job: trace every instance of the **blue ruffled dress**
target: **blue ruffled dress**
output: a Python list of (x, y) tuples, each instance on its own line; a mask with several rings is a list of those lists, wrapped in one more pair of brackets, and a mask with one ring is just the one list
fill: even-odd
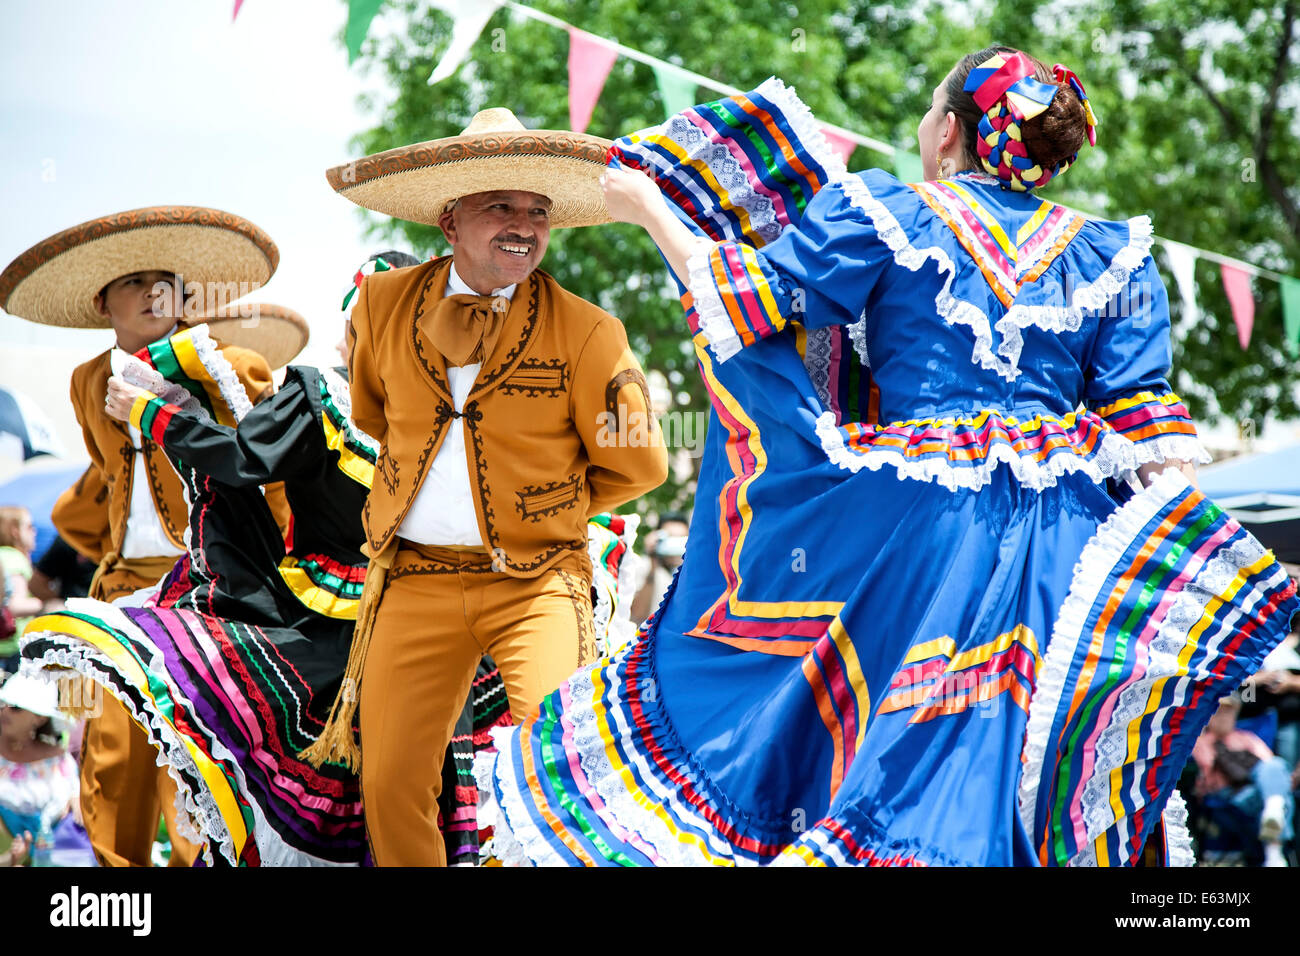
[(758, 864), (903, 865), (1132, 864), (1150, 843), (1171, 863), (1191, 862), (1175, 781), (1217, 700), (1255, 671), (1299, 607), (1292, 583), (1270, 553), (1172, 470), (1135, 494), (1129, 480), (1142, 463), (1204, 459), (1192, 422), (1166, 380), (1171, 353), (1166, 293), (1150, 256), (1150, 221), (1100, 222), (977, 174), (910, 185), (878, 170), (848, 175), (793, 92), (772, 79), (754, 92), (694, 108), (615, 144), (616, 158), (655, 177), (668, 203), (701, 237), (682, 299), (712, 408), (685, 562), (662, 605), (630, 647), (567, 680), (523, 725), (497, 732), (497, 750), (477, 765), (496, 856), (508, 861), (571, 865)]

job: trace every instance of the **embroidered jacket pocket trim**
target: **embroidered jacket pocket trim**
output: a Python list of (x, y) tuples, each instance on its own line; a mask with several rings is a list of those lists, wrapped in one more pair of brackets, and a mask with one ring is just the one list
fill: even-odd
[(545, 516), (556, 513), (577, 504), (580, 499), (582, 487), (582, 475), (574, 474), (566, 480), (548, 483), (541, 486), (526, 486), (523, 490), (515, 492), (518, 499), (516, 508), (525, 519), (536, 522)]

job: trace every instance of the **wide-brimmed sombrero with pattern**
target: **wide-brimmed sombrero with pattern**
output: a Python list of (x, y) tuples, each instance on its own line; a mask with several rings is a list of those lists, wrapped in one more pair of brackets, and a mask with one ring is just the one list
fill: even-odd
[(576, 132), (526, 129), (508, 108), (493, 108), (479, 112), (461, 135), (397, 148), (326, 170), (330, 186), (357, 205), (405, 220), (435, 225), (448, 203), (467, 195), (496, 190), (519, 190), (542, 194), (551, 199), (550, 224), (553, 229), (611, 222), (598, 179), (605, 169), (609, 140)]
[(262, 302), (247, 302), (230, 305), (217, 311), (212, 317), (205, 320), (213, 338), (224, 344), (233, 345), (256, 351), (264, 357), (272, 369), (279, 369), (294, 359), (307, 345), (310, 333), (309, 326), (304, 317), (295, 311), (284, 306)]
[(112, 280), (137, 271), (160, 270), (178, 274), (189, 289), (192, 283), (222, 302), (238, 299), (267, 282), (279, 264), (278, 248), (266, 233), (246, 219), (221, 210), (191, 206), (154, 206), (122, 212), (85, 222), (46, 239), (19, 255), (0, 275), (0, 309), (33, 322), (64, 327), (109, 328), (111, 323), (95, 309), (94, 298)]

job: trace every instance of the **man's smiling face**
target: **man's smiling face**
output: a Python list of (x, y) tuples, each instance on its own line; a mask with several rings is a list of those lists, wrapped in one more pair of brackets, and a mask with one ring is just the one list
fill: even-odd
[(501, 190), (463, 196), (453, 208), (440, 217), (439, 224), (451, 245), (457, 274), (476, 292), (487, 295), (497, 289), (522, 282), (537, 268), (548, 246), (550, 228), (550, 199), (535, 193), (511, 190)]

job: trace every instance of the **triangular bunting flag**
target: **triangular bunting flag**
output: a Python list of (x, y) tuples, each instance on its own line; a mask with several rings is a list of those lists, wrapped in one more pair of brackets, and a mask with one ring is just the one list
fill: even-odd
[(1195, 267), (1197, 257), (1195, 248), (1171, 241), (1164, 241), (1167, 262), (1179, 289), (1182, 306), (1181, 323), (1189, 325), (1197, 321), (1200, 315), (1199, 308), (1196, 300)]
[(1250, 283), (1250, 275), (1242, 269), (1223, 263), (1221, 269), (1224, 287), (1237, 329), (1239, 341), (1243, 350), (1248, 348), (1253, 327), (1254, 313), (1254, 303)]
[(1293, 357), (1300, 357), (1300, 280), (1287, 276), (1281, 279), (1282, 305), (1285, 335), (1288, 349)]
[(921, 158), (916, 154), (900, 149), (896, 149), (893, 159), (894, 165), (894, 172), (897, 178), (903, 182), (908, 183), (920, 182), (924, 179), (923, 164)]
[(360, 48), (365, 39), (372, 21), (384, 0), (349, 0), (348, 20), (345, 29), (345, 42), (348, 52), (348, 62), (350, 66), (359, 56)]
[(449, 46), (440, 59), (428, 80), (429, 85), (433, 85), (453, 75), (461, 65), (488, 22), (502, 4), (502, 0), (438, 0), (435, 5), (449, 14), (454, 20), (452, 37)]
[(570, 129), (575, 132), (584, 132), (589, 124), (595, 107), (608, 75), (618, 55), (617, 50), (605, 40), (569, 26), (570, 46), (568, 61), (569, 83)]
[(235, 0), (232, 16), (232, 23), (234, 22), (238, 15), (243, 4), (244, 0)]
[(696, 104), (696, 84), (695, 79), (670, 64), (658, 63), (653, 66), (657, 85), (663, 101), (666, 119)]
[(826, 138), (830, 146), (847, 166), (856, 144), (853, 140), (824, 126), (821, 131)]

